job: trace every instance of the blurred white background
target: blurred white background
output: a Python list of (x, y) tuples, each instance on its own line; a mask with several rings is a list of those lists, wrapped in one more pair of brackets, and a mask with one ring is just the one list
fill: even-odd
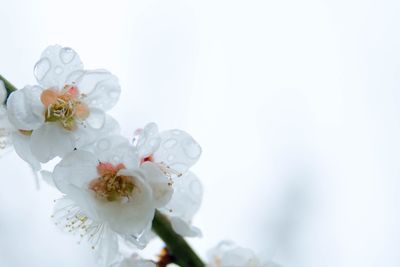
[[(150, 121), (158, 122), (161, 129), (180, 128), (190, 132), (203, 147), (203, 156), (194, 169), (202, 179), (205, 188), (204, 203), (194, 222), (203, 230), (204, 238), (190, 241), (202, 255), (222, 239), (231, 239), (258, 252), (266, 259), (272, 259), (287, 267), (400, 267), (400, 166), (400, 34), (400, 1), (345, 0), (327, 1), (304, 0), (262, 1), (207, 0), (203, 1), (154, 0), (148, 1), (41, 1), (0, 0), (0, 73), (19, 87), (34, 83), (33, 66), (46, 46), (55, 43), (75, 48), (87, 68), (107, 68), (118, 76), (123, 88), (121, 100), (111, 113), (120, 121), (125, 135), (131, 136), (134, 130)], [(0, 267), (72, 267), (95, 266), (89, 247), (76, 244), (76, 239), (59, 231), (51, 222), (52, 200), (60, 195), (45, 184), (37, 191), (29, 168), (13, 152), (0, 159)]]

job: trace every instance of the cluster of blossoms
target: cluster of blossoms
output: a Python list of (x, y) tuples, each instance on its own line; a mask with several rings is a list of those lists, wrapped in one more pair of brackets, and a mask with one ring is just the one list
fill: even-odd
[[(177, 129), (160, 131), (155, 123), (149, 123), (134, 133), (133, 142), (122, 136), (117, 121), (105, 113), (117, 103), (121, 90), (117, 77), (105, 70), (84, 70), (79, 57), (74, 50), (55, 45), (47, 48), (35, 66), (34, 73), (39, 85), (27, 86), (10, 94), (8, 98), (3, 82), (0, 81), (0, 98), (2, 105), (0, 109), (0, 150), (4, 151), (13, 146), (18, 155), (30, 165), (35, 172), (46, 176), (63, 195), (61, 199), (56, 200), (53, 219), (60, 228), (88, 240), (103, 266), (156, 266), (155, 262), (143, 260), (136, 254), (127, 258), (120, 253), (120, 246), (125, 245), (139, 249), (144, 248), (150, 240), (156, 236), (152, 229), (152, 223), (156, 212), (160, 213), (168, 219), (174, 232), (184, 237), (195, 237), (201, 235), (200, 229), (192, 225), (192, 220), (200, 205), (203, 191), (200, 181), (190, 169), (198, 160), (201, 154), (201, 149), (197, 142), (187, 133)], [(208, 267), (242, 267), (275, 266), (260, 262), (252, 252), (229, 243), (222, 243), (210, 252)], [(43, 169), (44, 164), (54, 159), (58, 162), (51, 172)]]

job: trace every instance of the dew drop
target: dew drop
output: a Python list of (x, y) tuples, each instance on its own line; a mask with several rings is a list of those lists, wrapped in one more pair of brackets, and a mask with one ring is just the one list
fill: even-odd
[(63, 72), (63, 68), (60, 66), (56, 66), (54, 70), (55, 73), (59, 75)]
[(102, 111), (92, 110), (90, 111), (90, 115), (86, 120), (87, 124), (92, 128), (97, 129), (99, 129), (103, 127), (105, 122), (105, 117), (103, 112)]
[(163, 146), (165, 149), (169, 149), (173, 147), (177, 144), (177, 141), (174, 139), (170, 138), (163, 142)]
[(46, 75), (50, 69), (51, 65), (50, 60), (47, 58), (43, 58), (38, 62), (37, 62), (34, 68), (34, 74), (37, 80), (39, 81), (43, 80)]
[(76, 55), (75, 51), (70, 48), (65, 47), (60, 50), (60, 54), (59, 55), (61, 60), (64, 64), (68, 64), (68, 63), (72, 62)]

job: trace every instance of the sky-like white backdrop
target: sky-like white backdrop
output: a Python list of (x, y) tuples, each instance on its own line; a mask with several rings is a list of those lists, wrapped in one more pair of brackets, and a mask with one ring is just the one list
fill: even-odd
[[(323, 1), (310, 0), (256, 1), (215, 0), (197, 1), (100, 1), (0, 0), (0, 73), (19, 87), (35, 83), (32, 70), (42, 50), (48, 45), (57, 43), (75, 48), (87, 68), (105, 68), (117, 75), (123, 88), (121, 100), (111, 113), (120, 121), (124, 135), (131, 136), (134, 130), (150, 121), (158, 122), (161, 129), (180, 128), (190, 132), (203, 147), (203, 155), (194, 170), (202, 179), (205, 188), (204, 203), (194, 222), (203, 230), (204, 238), (190, 241), (202, 255), (220, 240), (228, 238), (257, 251), (265, 258), (272, 259), (288, 267), (396, 267), (400, 266), (400, 81), (400, 1), (349, 0)], [(13, 152), (0, 159), (0, 267), (90, 267), (95, 265), (89, 248), (76, 244), (76, 239), (62, 233), (51, 223), (52, 201), (60, 195), (43, 183), (38, 192), (28, 167)]]

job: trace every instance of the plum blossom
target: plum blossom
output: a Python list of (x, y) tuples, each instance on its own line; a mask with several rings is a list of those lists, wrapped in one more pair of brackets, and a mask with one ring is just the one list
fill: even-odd
[(232, 241), (222, 241), (215, 247), (211, 249), (208, 253), (208, 262), (207, 267), (281, 267), (275, 263), (269, 262), (263, 262), (252, 250), (235, 245)]
[(39, 161), (44, 163), (58, 156), (62, 158), (65, 154), (96, 140), (100, 131), (108, 132), (118, 124), (104, 113), (115, 105), (120, 95), (120, 86), (116, 77), (106, 70), (83, 70), (83, 64), (75, 51), (69, 48), (54, 45), (45, 49), (35, 66), (34, 73), (39, 85), (27, 86), (12, 93), (9, 97), (7, 102), (8, 116), (10, 121), (17, 130), (22, 134), (29, 137), (24, 139), (29, 144), (23, 146), (23, 150), (16, 146), (17, 154), (31, 153)]
[(192, 166), (197, 162), (201, 155), (202, 150), (198, 143), (187, 133), (181, 130), (177, 129), (168, 130), (160, 132), (158, 130), (158, 126), (154, 123), (149, 123), (142, 129), (136, 130), (135, 134), (134, 143), (138, 150), (139, 156), (142, 162), (150, 161), (155, 163), (168, 175), (172, 177), (180, 176), (188, 172), (191, 166)]
[(151, 224), (156, 208), (161, 208), (167, 204), (171, 197), (173, 190), (166, 176), (154, 163), (148, 162), (141, 164), (135, 148), (129, 144), (128, 140), (120, 136), (110, 136), (98, 140), (93, 146), (87, 147), (87, 151), (79, 150), (67, 154), (55, 168), (53, 174), (54, 183), (59, 190), (65, 194), (64, 198), (57, 202), (54, 215), (55, 222), (70, 232), (78, 233), (83, 237), (87, 237), (93, 248), (101, 252), (102, 261), (109, 264), (116, 260), (119, 238), (125, 241), (134, 240), (144, 232)]
[[(138, 150), (141, 163), (151, 162), (155, 163), (171, 180), (174, 189), (174, 193), (171, 200), (164, 208), (160, 209), (163, 213), (169, 216), (173, 228), (179, 235), (190, 237), (201, 236), (201, 230), (191, 225), (192, 218), (198, 210), (200, 206), (202, 198), (202, 186), (195, 174), (189, 171), (190, 167), (194, 165), (198, 160), (201, 154), (201, 148), (197, 142), (188, 134), (181, 130), (175, 129), (159, 132), (158, 127), (155, 123), (149, 123), (142, 129), (136, 129), (134, 143)], [(145, 239), (144, 243), (153, 236), (148, 232), (141, 238)]]

